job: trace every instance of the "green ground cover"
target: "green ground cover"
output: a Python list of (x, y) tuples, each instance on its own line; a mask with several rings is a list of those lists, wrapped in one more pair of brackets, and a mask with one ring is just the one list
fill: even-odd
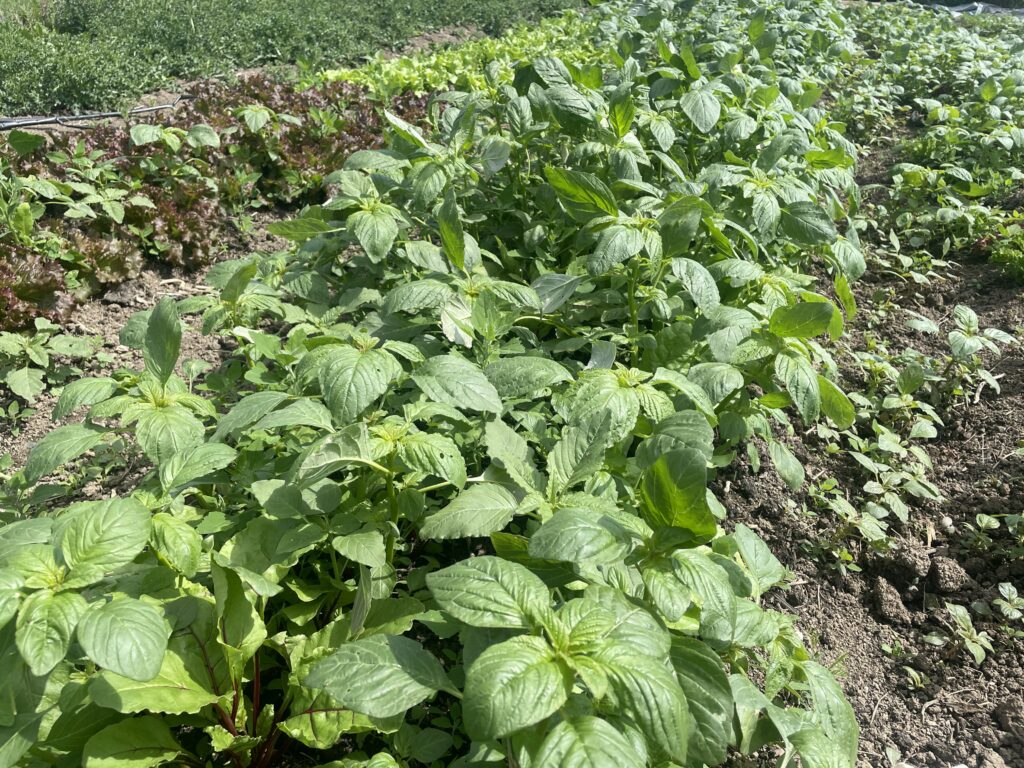
[(223, 0), (56, 0), (39, 11), (36, 3), (7, 1), (0, 9), (0, 115), (46, 114), (97, 109), (118, 109), (141, 94), (164, 86), (178, 78), (197, 78), (270, 63), (350, 63), (381, 49), (396, 46), (423, 32), (454, 26), (471, 27), (490, 33), (577, 4), (574, 0), (485, 0), (467, 3), (460, 0), (361, 0), (339, 3), (332, 0), (298, 0), (294, 2)]

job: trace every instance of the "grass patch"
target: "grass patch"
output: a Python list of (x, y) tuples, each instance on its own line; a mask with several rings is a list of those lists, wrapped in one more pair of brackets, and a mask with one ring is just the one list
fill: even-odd
[(180, 78), (201, 77), (274, 62), (321, 64), (351, 62), (427, 31), (454, 25), (469, 25), (493, 34), (524, 18), (534, 18), (580, 3), (576, 0), (489, 0), (467, 3), (456, 0), (361, 0), (345, 3), (343, 11), (331, 0), (299, 0), (289, 3), (261, 0), (59, 0), (41, 11), (39, 3), (26, 0), (0, 0), (0, 114), (14, 115), (117, 108), (141, 94)]

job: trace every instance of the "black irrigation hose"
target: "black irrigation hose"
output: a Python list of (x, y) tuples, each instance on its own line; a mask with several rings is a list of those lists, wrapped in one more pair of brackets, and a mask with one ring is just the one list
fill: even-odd
[(109, 112), (80, 115), (25, 118), (4, 120), (0, 120), (0, 132), (23, 128), (50, 125), (65, 125), (69, 127), (84, 127), (74, 125), (74, 123), (129, 116), (149, 113), (176, 108), (179, 103), (193, 98), (191, 95), (181, 94), (170, 104), (134, 108), (125, 112)]

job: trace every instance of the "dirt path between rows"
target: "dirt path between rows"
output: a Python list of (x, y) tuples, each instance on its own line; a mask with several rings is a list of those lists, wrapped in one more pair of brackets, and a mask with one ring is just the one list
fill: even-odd
[[(842, 574), (833, 564), (808, 552), (807, 543), (820, 539), (836, 521), (805, 514), (785, 502), (792, 496), (771, 469), (755, 478), (741, 468), (724, 499), (733, 519), (753, 527), (797, 577), (791, 590), (769, 597), (771, 606), (797, 617), (797, 627), (820, 660), (835, 669), (861, 725), (861, 767), (890, 766), (886, 750), (896, 750), (912, 768), (1017, 768), (1024, 765), (1024, 642), (1002, 640), (979, 668), (961, 651), (952, 654), (925, 644), (923, 636), (937, 628), (935, 605), (947, 601), (966, 606), (979, 599), (993, 600), (999, 582), (1024, 582), (1024, 562), (990, 549), (964, 550), (968, 528), (978, 513), (998, 515), (1024, 513), (1024, 459), (1014, 453), (1024, 435), (1024, 347), (1011, 348), (990, 370), (1000, 378), (1002, 395), (987, 391), (951, 408), (938, 438), (926, 446), (935, 468), (932, 478), (947, 499), (915, 508), (910, 525), (896, 532), (896, 548), (882, 555), (866, 553), (862, 558), (863, 572)], [(1013, 332), (1024, 324), (1024, 291), (990, 264), (958, 264), (957, 274), (925, 288), (923, 295), (901, 290), (898, 303), (937, 321), (947, 320), (956, 303), (976, 309), (982, 326)], [(896, 310), (885, 329), (893, 353), (906, 344), (936, 355), (945, 341), (901, 328), (906, 314)], [(834, 471), (808, 446), (803, 459), (809, 477)], [(954, 525), (947, 532), (939, 523), (947, 515)]]

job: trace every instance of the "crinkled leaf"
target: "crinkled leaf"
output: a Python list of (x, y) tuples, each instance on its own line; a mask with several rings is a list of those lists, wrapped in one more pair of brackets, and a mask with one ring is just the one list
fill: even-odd
[(482, 556), (469, 559), (427, 575), (427, 585), (440, 607), (455, 618), (469, 626), (518, 629), (530, 628), (548, 613), (550, 597), (547, 588), (539, 578), (524, 566), (493, 556)]
[(491, 646), (478, 656), (468, 670), (462, 710), (467, 733), (475, 740), (484, 741), (501, 738), (541, 721), (556, 711), (566, 702), (571, 686), (571, 677), (542, 638), (531, 636), (519, 636)]
[(344, 644), (331, 655), (315, 664), (305, 680), (305, 685), (325, 690), (342, 705), (354, 711), (373, 717), (389, 717), (401, 714), (440, 690), (454, 690), (439, 662), (417, 642), (404, 636), (372, 636)]
[(492, 483), (473, 484), (444, 508), (427, 517), (422, 524), (420, 532), (425, 539), (446, 539), (485, 536), (503, 529), (512, 519), (518, 507), (517, 499), (503, 486)]
[(152, 605), (130, 598), (120, 598), (91, 609), (81, 619), (77, 628), (77, 637), (88, 657), (99, 666), (136, 681), (148, 681), (159, 673), (167, 646), (169, 629), (160, 611)]

